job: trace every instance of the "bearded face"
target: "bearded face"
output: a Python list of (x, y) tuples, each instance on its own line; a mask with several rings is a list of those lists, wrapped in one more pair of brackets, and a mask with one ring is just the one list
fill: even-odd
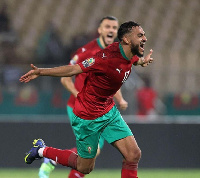
[(132, 54), (134, 54), (138, 56), (139, 57), (143, 57), (144, 55), (144, 51), (140, 51), (140, 45), (139, 44), (135, 45), (131, 40), (131, 50)]
[(133, 55), (137, 55), (139, 57), (143, 57), (144, 55), (144, 49), (145, 43), (147, 40), (146, 35), (145, 37), (145, 33), (141, 27), (140, 26), (138, 27), (134, 27), (132, 30), (132, 32), (129, 37), (130, 37), (130, 45), (131, 51)]

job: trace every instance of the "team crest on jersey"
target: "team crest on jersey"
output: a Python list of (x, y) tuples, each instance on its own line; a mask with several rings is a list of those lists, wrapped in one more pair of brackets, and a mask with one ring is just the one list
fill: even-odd
[(93, 146), (92, 145), (88, 145), (87, 144), (86, 149), (89, 154), (91, 154), (93, 150)]
[(93, 58), (89, 58), (85, 60), (82, 62), (82, 63), (85, 68), (92, 66), (95, 62), (95, 59)]
[(92, 147), (89, 146), (87, 149), (88, 149), (89, 154), (91, 154)]
[(76, 64), (78, 59), (78, 55), (75, 55), (70, 61), (71, 66), (72, 65), (75, 65)]

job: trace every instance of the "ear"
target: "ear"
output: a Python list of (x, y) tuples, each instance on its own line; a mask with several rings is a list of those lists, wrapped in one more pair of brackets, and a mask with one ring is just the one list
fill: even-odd
[(123, 40), (126, 44), (130, 44), (130, 41), (126, 35), (125, 37), (124, 35)]
[(101, 29), (102, 28), (98, 27), (98, 33), (101, 34)]

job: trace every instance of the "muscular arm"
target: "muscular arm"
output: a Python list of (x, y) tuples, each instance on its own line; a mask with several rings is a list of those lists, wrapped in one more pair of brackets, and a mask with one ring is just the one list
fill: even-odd
[(25, 74), (26, 75), (21, 76), (20, 81), (26, 83), (40, 76), (47, 76), (64, 77), (69, 77), (75, 75), (76, 75), (83, 72), (81, 68), (78, 64), (74, 65), (67, 65), (58, 67), (50, 68), (38, 68), (32, 64), (31, 63), (32, 70), (31, 70)]
[(76, 75), (83, 72), (82, 71), (82, 70), (78, 64), (74, 65), (68, 65), (62, 66), (51, 68), (38, 68), (39, 71), (39, 75), (42, 76), (48, 76), (63, 77), (72, 77), (70, 76)]
[(121, 89), (119, 89), (114, 96), (114, 97), (118, 103), (120, 107), (121, 110), (126, 110), (128, 106), (128, 104), (124, 99), (121, 92)]
[(78, 93), (79, 93), (75, 87), (71, 77), (62, 77), (61, 80), (62, 85), (72, 94), (73, 94), (76, 98)]

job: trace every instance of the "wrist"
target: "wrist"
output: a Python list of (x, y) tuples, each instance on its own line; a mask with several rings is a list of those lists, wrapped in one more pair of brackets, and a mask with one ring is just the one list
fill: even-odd
[(74, 92), (74, 95), (76, 98), (79, 92), (77, 91), (78, 92)]
[(37, 73), (37, 75), (42, 76), (42, 72), (41, 68), (36, 69), (38, 70)]
[(140, 62), (141, 60), (140, 65), (146, 64), (145, 63), (145, 58), (143, 57), (139, 58), (141, 59)]

